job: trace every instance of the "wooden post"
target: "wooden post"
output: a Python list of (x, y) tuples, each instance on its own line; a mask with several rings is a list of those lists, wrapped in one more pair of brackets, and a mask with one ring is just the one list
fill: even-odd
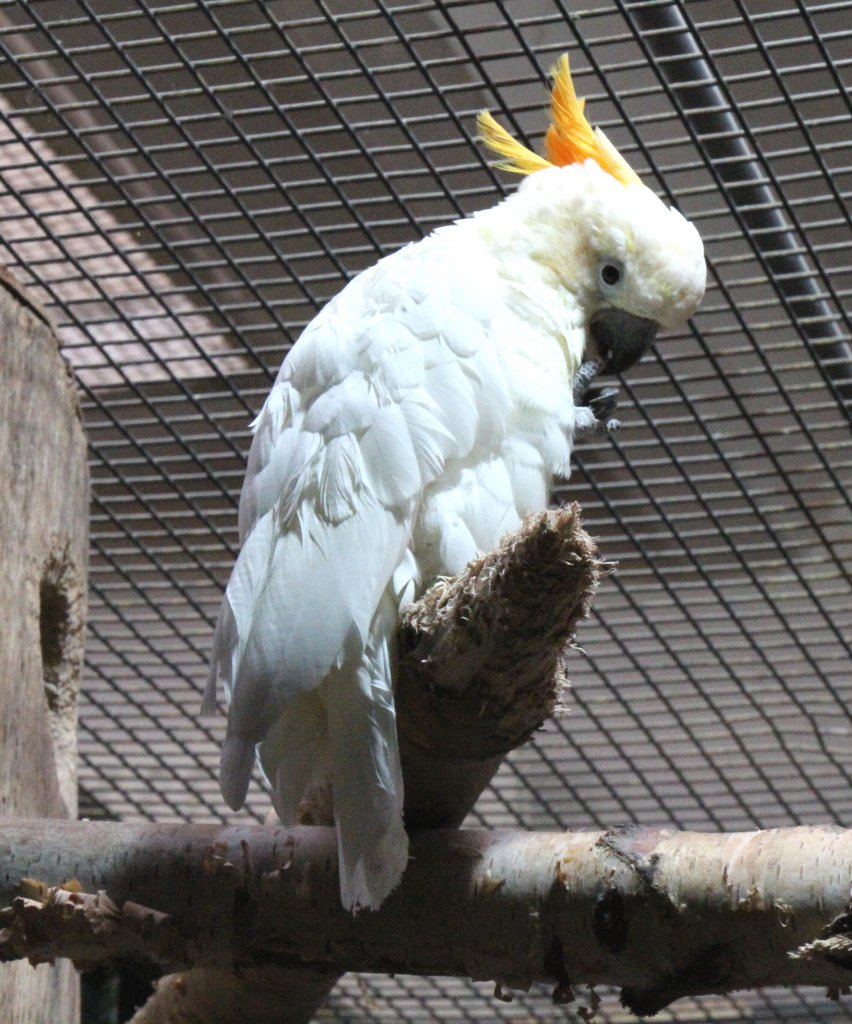
[[(70, 370), (60, 355), (57, 337), (44, 310), (4, 270), (0, 270), (0, 565), (3, 593), (0, 603), (0, 814), (5, 815), (74, 818), (77, 813), (76, 729), (77, 697), (82, 669), (85, 620), (88, 534), (88, 477), (86, 445), (78, 399)], [(4, 964), (0, 969), (0, 1018), (4, 1024), (78, 1024), (80, 1011), (78, 980), (70, 962), (55, 965)]]

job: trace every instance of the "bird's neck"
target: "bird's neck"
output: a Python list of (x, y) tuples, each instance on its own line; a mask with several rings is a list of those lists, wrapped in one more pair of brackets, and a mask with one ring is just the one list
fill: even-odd
[(571, 373), (579, 364), (583, 352), (576, 352), (578, 328), (582, 327), (584, 314), (580, 297), (565, 279), (565, 268), (571, 265), (570, 239), (577, 236), (557, 210), (542, 203), (532, 202), (522, 193), (516, 193), (502, 203), (478, 214), (463, 223), (465, 230), (473, 232), (479, 244), (484, 247), (506, 290), (508, 304), (516, 315), (543, 335), (555, 339), (563, 350)]

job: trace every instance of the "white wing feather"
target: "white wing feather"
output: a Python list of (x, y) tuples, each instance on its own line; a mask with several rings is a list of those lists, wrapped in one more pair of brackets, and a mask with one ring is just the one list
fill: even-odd
[(410, 544), (413, 518), (425, 489), (443, 472), (448, 458), (463, 458), (474, 446), (484, 400), (481, 372), (460, 365), (480, 350), (486, 329), (476, 317), (429, 298), (442, 290), (407, 291), (401, 281), (420, 281), (423, 275), (393, 263), (411, 262), (415, 250), (405, 250), (358, 278), (311, 323), (284, 365), (257, 422), (239, 514), (243, 546), (228, 587), (214, 645), (213, 683), (220, 676), (231, 702), (221, 770), (222, 793), (233, 808), (243, 804), (258, 743), (264, 769), (276, 789), (275, 803), (283, 816), (294, 816), (302, 790), (317, 772), (331, 766), (341, 847), (342, 889), (346, 905), (378, 905), (404, 868), (407, 847), (402, 822), (402, 787), (394, 724), (390, 651), (399, 605), (391, 581)]

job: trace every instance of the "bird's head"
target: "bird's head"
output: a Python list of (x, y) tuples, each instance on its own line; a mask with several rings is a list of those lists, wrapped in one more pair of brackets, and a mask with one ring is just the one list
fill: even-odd
[(549, 273), (574, 296), (584, 313), (587, 339), (584, 357), (601, 359), (604, 373), (620, 374), (635, 364), (650, 347), (660, 326), (673, 327), (687, 320), (696, 310), (704, 294), (706, 274), (703, 246), (696, 228), (676, 210), (665, 205), (641, 180), (600, 129), (592, 128), (584, 114), (584, 103), (575, 92), (566, 55), (555, 65), (550, 124), (546, 138), (547, 158), (541, 157), (514, 139), (486, 111), (479, 115), (478, 125), (482, 141), (502, 157), (497, 166), (526, 176), (517, 198), (526, 219), (529, 255), (547, 267)]

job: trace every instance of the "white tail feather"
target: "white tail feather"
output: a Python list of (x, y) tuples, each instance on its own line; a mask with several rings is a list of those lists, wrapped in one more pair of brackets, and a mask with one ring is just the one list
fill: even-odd
[(377, 909), (399, 882), (408, 860), (408, 839), (402, 822), (403, 788), (396, 733), (389, 640), (394, 634), (387, 622), (396, 622), (396, 603), (386, 591), (366, 651), (354, 671), (347, 665), (328, 677), (320, 691), (325, 704), (332, 766), (334, 809), (338, 838), (341, 901), (348, 910)]
[(231, 651), (236, 642), (236, 627), (229, 602), (225, 598), (220, 606), (214, 635), (208, 675), (202, 701), (201, 715), (209, 715), (217, 712), (217, 688), (219, 679), (224, 676), (226, 692), (230, 693)]
[(326, 779), (330, 770), (325, 709), (316, 691), (308, 691), (299, 694), (286, 706), (259, 747), (260, 764), (272, 787), (272, 801), (280, 821), (286, 825), (296, 824), (300, 803), (307, 792), (321, 781)]
[(218, 710), (217, 701), (218, 667), (218, 662), (212, 661), (208, 671), (208, 675), (202, 699), (201, 710), (200, 712), (202, 716), (207, 716), (215, 714)]
[(235, 735), (226, 737), (223, 745), (220, 766), (220, 786), (223, 797), (230, 808), (236, 812), (244, 805), (255, 759), (255, 744)]

